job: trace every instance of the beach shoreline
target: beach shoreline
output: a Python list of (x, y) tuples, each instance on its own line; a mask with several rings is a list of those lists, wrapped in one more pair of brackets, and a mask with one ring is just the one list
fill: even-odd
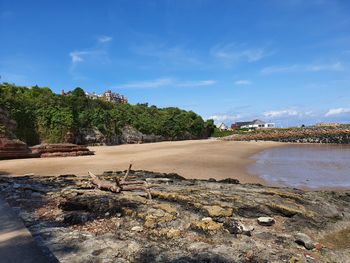
[(177, 173), (189, 179), (206, 179), (213, 178), (217, 179), (232, 178), (237, 179), (242, 183), (260, 183), (265, 185), (269, 184), (259, 177), (249, 174), (247, 167), (255, 161), (248, 157), (266, 149), (285, 145), (286, 143), (253, 141), (249, 142), (225, 141), (210, 139), (208, 140), (197, 140), (153, 143), (145, 144), (132, 144), (112, 146), (99, 146), (89, 147), (96, 154), (92, 156), (64, 157), (6, 160), (0, 161), (0, 174), (14, 176), (22, 176), (26, 174), (33, 174), (39, 176), (70, 174), (74, 174), (80, 176), (87, 175), (88, 170), (98, 174), (106, 171), (125, 170), (131, 161), (133, 164), (133, 169), (138, 170), (145, 170), (168, 173)]

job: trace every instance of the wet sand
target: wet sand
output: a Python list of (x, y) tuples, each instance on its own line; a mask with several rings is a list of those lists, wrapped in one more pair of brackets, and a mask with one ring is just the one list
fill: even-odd
[(177, 173), (187, 178), (207, 179), (212, 178), (221, 179), (230, 177), (238, 179), (243, 183), (265, 183), (262, 179), (247, 172), (247, 166), (255, 161), (248, 158), (256, 153), (272, 147), (277, 147), (284, 144), (275, 142), (243, 142), (212, 140), (199, 140), (195, 141), (166, 142), (147, 144), (88, 147), (95, 152), (95, 156), (67, 157), (8, 160), (0, 161), (0, 174), (17, 175), (23, 175), (32, 173), (36, 175), (59, 175), (66, 174), (87, 175), (88, 170), (98, 174), (105, 171), (118, 170), (123, 170), (127, 168), (130, 161), (133, 161), (133, 169), (147, 170), (170, 173), (171, 172)]

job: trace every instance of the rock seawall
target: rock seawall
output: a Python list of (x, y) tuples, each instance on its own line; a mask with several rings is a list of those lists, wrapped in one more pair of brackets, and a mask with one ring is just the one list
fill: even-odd
[(236, 134), (223, 138), (223, 140), (246, 141), (254, 140), (275, 141), (282, 142), (305, 143), (345, 144), (350, 144), (350, 126), (338, 126), (336, 127), (316, 127), (302, 128), (280, 129), (264, 129), (244, 133), (240, 134)]

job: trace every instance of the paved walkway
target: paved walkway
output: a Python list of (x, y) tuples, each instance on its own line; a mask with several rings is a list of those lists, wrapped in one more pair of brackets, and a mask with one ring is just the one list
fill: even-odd
[(25, 226), (21, 220), (14, 212), (9, 206), (5, 200), (0, 197), (0, 262), (9, 263), (37, 263), (58, 262), (49, 259), (45, 256), (34, 240), (32, 236)]

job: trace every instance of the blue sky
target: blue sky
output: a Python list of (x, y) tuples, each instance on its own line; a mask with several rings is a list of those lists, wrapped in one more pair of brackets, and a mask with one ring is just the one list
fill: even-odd
[(187, 0), (132, 1), (128, 0), (110, 1), (30, 1), (0, 0), (0, 81), (29, 86), (35, 85), (51, 87), (57, 93), (62, 89), (70, 90), (78, 86), (88, 91), (100, 92), (110, 89), (126, 95), (131, 103), (146, 102), (162, 107), (173, 106), (195, 111), (205, 118), (214, 118), (216, 122), (229, 123), (258, 118), (285, 126), (327, 121), (350, 122), (350, 1), (324, 0), (231, 0), (227, 1)]

